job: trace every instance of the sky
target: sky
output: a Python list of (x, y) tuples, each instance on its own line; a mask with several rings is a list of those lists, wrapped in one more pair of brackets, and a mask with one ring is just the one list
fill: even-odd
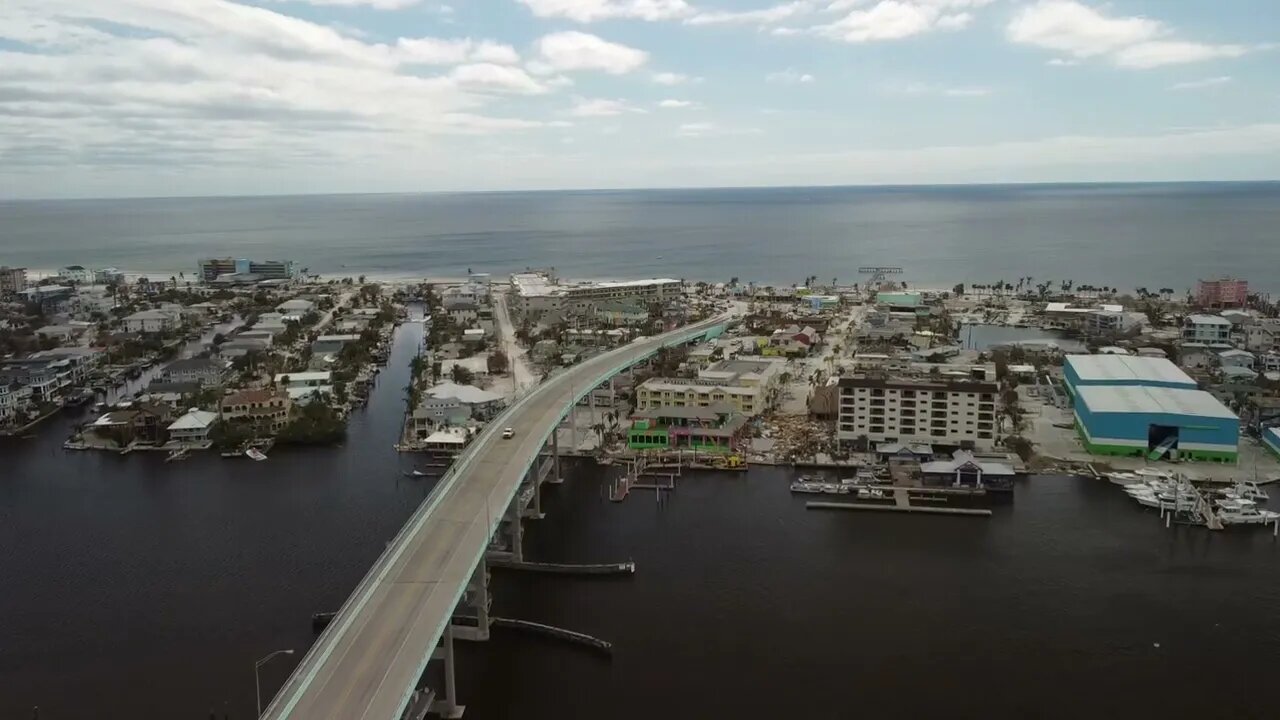
[(0, 198), (213, 195), (656, 187), (1280, 179), (1280, 2), (1273, 0), (397, 0), (0, 0)]

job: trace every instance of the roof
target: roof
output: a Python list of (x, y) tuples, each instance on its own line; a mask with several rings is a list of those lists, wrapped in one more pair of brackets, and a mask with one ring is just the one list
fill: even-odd
[(1077, 388), (1078, 397), (1091, 413), (1154, 413), (1237, 420), (1237, 416), (1208, 392), (1193, 389), (1140, 386), (1082, 386)]
[(958, 449), (950, 460), (940, 460), (921, 464), (921, 472), (927, 474), (950, 474), (965, 466), (971, 466), (980, 469), (983, 475), (1002, 476), (1012, 476), (1017, 473), (1007, 464), (982, 461), (978, 459), (971, 453)]
[(313, 371), (309, 372), (302, 372), (282, 373), (275, 375), (273, 381), (278, 384), (286, 377), (292, 382), (326, 381), (331, 379), (332, 372), (327, 371)]
[(428, 395), (439, 398), (455, 398), (462, 402), (470, 404), (481, 404), (500, 400), (504, 397), (500, 394), (488, 391), (469, 385), (461, 385), (447, 381), (432, 387), (427, 390)]
[(1220, 357), (1244, 357), (1253, 358), (1255, 357), (1253, 353), (1239, 349), (1230, 349), (1219, 353)]
[(339, 342), (351, 342), (358, 341), (361, 336), (357, 334), (331, 334), (329, 335), (321, 335), (316, 338), (315, 342)]
[(1230, 366), (1223, 366), (1221, 370), (1222, 375), (1226, 377), (1234, 377), (1238, 378), (1245, 377), (1252, 378), (1257, 376), (1256, 372), (1246, 367)]
[(884, 304), (894, 305), (917, 306), (921, 304), (922, 298), (919, 292), (879, 292), (876, 296), (876, 302)]
[(150, 310), (145, 310), (134, 313), (124, 318), (125, 321), (134, 320), (171, 320), (175, 319), (175, 313), (171, 311), (165, 310), (152, 309)]
[(222, 364), (215, 360), (210, 360), (209, 357), (187, 357), (187, 359), (181, 360), (175, 360), (164, 367), (166, 373), (171, 373), (175, 370), (202, 370), (217, 369), (221, 368)]
[(1170, 361), (1164, 358), (1121, 355), (1068, 355), (1065, 359), (1066, 364), (1073, 370), (1081, 382), (1097, 382), (1120, 381), (1133, 383), (1150, 382), (1174, 383), (1193, 388), (1197, 385), (1189, 376)]
[(451, 429), (443, 429), (432, 433), (421, 442), (427, 443), (433, 443), (462, 445), (466, 443), (466, 438), (464, 434), (456, 432)]
[(190, 410), (168, 426), (168, 430), (178, 430), (205, 429), (211, 426), (217, 419), (217, 414), (212, 412), (195, 409)]
[(1229, 325), (1232, 323), (1227, 319), (1218, 315), (1197, 314), (1193, 314), (1186, 317), (1186, 323), (1197, 324), (1224, 325)]
[(259, 403), (267, 402), (281, 397), (280, 394), (273, 389), (263, 388), (255, 389), (243, 389), (225, 396), (222, 400), (223, 405), (233, 405)]

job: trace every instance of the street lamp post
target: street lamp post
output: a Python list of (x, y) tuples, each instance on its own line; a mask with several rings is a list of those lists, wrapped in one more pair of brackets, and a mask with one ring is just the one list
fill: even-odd
[(293, 648), (275, 651), (256, 661), (254, 666), (255, 678), (255, 689), (257, 701), (257, 715), (259, 718), (262, 714), (262, 706), (259, 673), (259, 669), (265, 664), (277, 655), (285, 654), (292, 655), (294, 652)]

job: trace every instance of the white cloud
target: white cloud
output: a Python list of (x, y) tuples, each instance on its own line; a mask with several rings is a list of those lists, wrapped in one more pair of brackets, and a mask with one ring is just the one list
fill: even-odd
[(652, 74), (651, 78), (652, 82), (660, 85), (669, 86), (674, 86), (692, 83), (700, 82), (702, 78), (692, 77), (684, 74), (671, 72), (660, 72)]
[(770, 25), (811, 12), (814, 4), (806, 0), (795, 0), (761, 9), (736, 11), (710, 10), (698, 12), (684, 20), (685, 24), (694, 25), (729, 24), (760, 25)]
[(900, 39), (937, 30), (957, 30), (968, 26), (974, 17), (967, 9), (977, 8), (990, 4), (994, 0), (881, 0), (869, 8), (860, 0), (835, 0), (828, 9), (842, 11), (853, 7), (840, 20), (812, 27), (811, 31), (825, 37), (851, 43), (858, 43)]
[(565, 31), (542, 36), (536, 43), (540, 63), (551, 70), (562, 72), (596, 70), (616, 75), (632, 72), (645, 64), (649, 57), (647, 52), (604, 40), (594, 35), (575, 31)]
[[(513, 60), (514, 50), (490, 41), (411, 39), (384, 44), (367, 42), (329, 27), (262, 8), (220, 0), (110, 0), (3, 0), (0, 4), (0, 34), (18, 44), (0, 54), (0, 173), (19, 172), (21, 168), (75, 168), (76, 176), (148, 166), (193, 176), (219, 172), (222, 167), (271, 167), (273, 173), (358, 159), (365, 162), (435, 151), (441, 134), (482, 134), (544, 128), (543, 120), (485, 115), (496, 94), (537, 94), (548, 89), (515, 66), (477, 60)], [(457, 65), (436, 76), (411, 72), (435, 65)]]
[(714, 136), (722, 137), (760, 134), (759, 128), (734, 127), (727, 127), (711, 122), (692, 122), (679, 125), (676, 130), (676, 136), (687, 138), (698, 138)]
[(1052, 58), (1045, 63), (1050, 66), (1063, 67), (1076, 66), (1080, 64), (1078, 60), (1067, 58)]
[(680, 125), (677, 129), (677, 134), (682, 137), (702, 137), (714, 133), (717, 128), (714, 123), (706, 122), (698, 122), (696, 123), (685, 123)]
[(1218, 76), (1192, 81), (1179, 82), (1171, 86), (1170, 89), (1175, 90), (1192, 90), (1201, 89), (1224, 85), (1233, 82), (1233, 78), (1229, 76)]
[(528, 8), (535, 16), (547, 18), (563, 18), (582, 23), (589, 23), (605, 19), (626, 18), (652, 21), (684, 18), (693, 12), (692, 8), (683, 0), (517, 0)]
[(1200, 43), (1180, 41), (1150, 41), (1127, 47), (1116, 53), (1114, 60), (1117, 65), (1124, 68), (1146, 69), (1168, 65), (1199, 62), (1220, 58), (1233, 58), (1243, 56), (1248, 49), (1240, 45), (1209, 45)]
[(1160, 21), (1140, 16), (1113, 17), (1075, 0), (1039, 0), (1035, 4), (1025, 7), (1015, 14), (1006, 28), (1006, 35), (1011, 42), (1064, 52), (1075, 58), (1109, 57), (1116, 66), (1131, 69), (1147, 69), (1167, 65), (1199, 62), (1213, 59), (1239, 57), (1249, 50), (1244, 46), (1232, 44), (1214, 45), (1187, 41), (1167, 39), (1173, 31)]
[(993, 90), (987, 87), (977, 86), (962, 86), (948, 87), (915, 82), (909, 82), (898, 84), (886, 84), (881, 87), (887, 93), (914, 96), (953, 97), (961, 98), (984, 97), (993, 95)]
[(488, 63), (477, 63), (458, 66), (450, 73), (449, 78), (455, 81), (461, 89), (482, 92), (532, 95), (543, 94), (549, 91), (548, 85), (535, 80), (524, 70), (518, 67)]
[(693, 107), (696, 104), (692, 101), (675, 99), (665, 99), (658, 102), (658, 107), (669, 109), (680, 109)]
[(577, 98), (575, 104), (568, 114), (577, 117), (607, 117), (616, 116), (628, 113), (638, 113), (643, 111), (620, 99), (599, 99)]
[(811, 74), (799, 72), (789, 67), (787, 70), (768, 74), (765, 78), (766, 82), (778, 84), (811, 84), (816, 82), (816, 78)]
[(303, 3), (318, 6), (357, 7), (368, 7), (380, 10), (398, 10), (419, 4), (423, 0), (274, 0), (281, 3), (292, 2)]
[(515, 64), (519, 62), (519, 56), (512, 46), (488, 40), (475, 41), (470, 38), (446, 39), (426, 37), (422, 38), (400, 38), (395, 45), (399, 61), (408, 64), (437, 65), (448, 65), (469, 62), (481, 62), (505, 64)]

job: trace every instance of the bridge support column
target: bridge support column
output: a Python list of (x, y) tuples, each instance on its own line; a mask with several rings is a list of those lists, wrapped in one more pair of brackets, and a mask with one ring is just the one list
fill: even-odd
[(491, 596), (489, 592), (490, 573), (487, 559), (482, 557), (468, 584), (461, 601), (454, 613), (454, 620), (462, 623), (454, 625), (454, 635), (456, 639), (470, 641), (488, 641), (491, 624), (490, 610), (491, 606)]
[(563, 482), (563, 478), (561, 474), (561, 464), (558, 442), (558, 425), (552, 434), (552, 447), (553, 465), (552, 476), (549, 482), (555, 484), (559, 484)]
[(441, 696), (436, 698), (431, 704), (430, 711), (444, 718), (461, 718), (465, 711), (465, 706), (457, 704), (456, 685), (455, 679), (456, 673), (455, 665), (456, 661), (453, 644), (453, 625), (446, 625), (439, 647), (433, 652), (433, 659), (443, 660), (443, 675)]
[(521, 500), (518, 493), (508, 511), (509, 523), (511, 559), (517, 562), (523, 562), (522, 545), (523, 540), (522, 517), (522, 510), (519, 505)]

